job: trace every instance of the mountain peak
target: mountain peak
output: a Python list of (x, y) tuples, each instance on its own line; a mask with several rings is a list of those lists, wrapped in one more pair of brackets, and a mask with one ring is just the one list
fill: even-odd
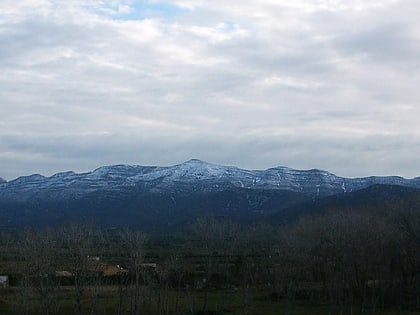
[(203, 161), (199, 159), (194, 158), (189, 160), (188, 160), (178, 165), (209, 165), (212, 164), (205, 161)]
[(225, 169), (228, 167), (226, 166), (211, 163), (197, 159), (191, 159), (189, 160), (184, 162), (180, 164), (172, 166), (172, 167), (176, 168), (191, 169)]
[(22, 176), (12, 181), (13, 182), (19, 182), (36, 181), (41, 181), (46, 179), (46, 177), (40, 174), (31, 174), (33, 175), (23, 176)]

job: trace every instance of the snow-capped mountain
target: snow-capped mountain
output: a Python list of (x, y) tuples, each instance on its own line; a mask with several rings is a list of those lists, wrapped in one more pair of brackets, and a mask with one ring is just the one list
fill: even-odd
[(183, 190), (206, 192), (222, 191), (233, 187), (251, 189), (285, 190), (302, 193), (312, 196), (320, 197), (362, 189), (377, 184), (397, 185), (411, 187), (420, 188), (420, 178), (408, 179), (396, 176), (388, 177), (347, 178), (339, 177), (331, 173), (317, 169), (307, 170), (296, 170), (285, 167), (278, 167), (265, 170), (246, 170), (235, 167), (217, 165), (194, 159), (178, 165), (167, 167), (122, 165), (107, 166), (101, 167), (91, 172), (78, 174), (71, 171), (60, 173), (47, 177), (37, 174), (21, 177), (8, 182), (3, 182), (0, 188), (0, 196), (18, 198), (22, 200), (35, 196), (41, 197), (44, 192), (48, 192), (48, 198), (69, 196), (78, 197), (100, 190), (112, 191), (139, 190), (153, 192), (165, 192)]
[(0, 180), (0, 218), (9, 222), (17, 222), (23, 217), (27, 220), (61, 219), (73, 215), (106, 216), (111, 222), (116, 223), (115, 214), (125, 213), (122, 223), (129, 217), (147, 221), (152, 217), (156, 220), (172, 219), (205, 209), (209, 211), (220, 211), (224, 214), (246, 215), (267, 214), (301, 202), (320, 199), (329, 196), (354, 192), (375, 185), (395, 185), (411, 188), (420, 189), (420, 177), (409, 179), (394, 177), (343, 178), (322, 170), (296, 170), (285, 167), (277, 167), (264, 170), (246, 170), (231, 166), (217, 165), (194, 159), (177, 165), (167, 167), (128, 165), (105, 166), (86, 173), (65, 172), (46, 177), (37, 174), (18, 178), (7, 182)]

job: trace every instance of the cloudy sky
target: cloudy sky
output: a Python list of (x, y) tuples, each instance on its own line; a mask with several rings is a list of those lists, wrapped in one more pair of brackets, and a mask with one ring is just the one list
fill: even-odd
[(246, 0), (237, 1), (207, 0), (137, 1), (121, 0), (0, 0), (0, 177), (9, 180), (21, 175), (36, 173), (47, 175), (66, 170), (87, 171), (102, 165), (119, 164), (172, 165), (195, 157), (211, 162), (254, 169), (262, 169), (282, 165), (300, 169), (321, 168), (343, 176), (389, 175), (420, 176), (420, 6), (417, 0)]

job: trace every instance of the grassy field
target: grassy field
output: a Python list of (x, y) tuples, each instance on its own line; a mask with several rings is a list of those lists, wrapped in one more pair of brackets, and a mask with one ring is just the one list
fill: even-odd
[[(313, 301), (292, 301), (283, 299), (279, 300), (273, 299), (264, 292), (248, 292), (248, 296), (244, 296), (244, 292), (231, 292), (214, 291), (208, 293), (207, 306), (203, 308), (205, 297), (205, 292), (165, 290), (150, 290), (143, 288), (140, 314), (190, 314), (237, 315), (242, 314), (265, 315), (336, 315), (367, 314), (390, 315), (420, 315), (420, 312), (411, 312), (399, 310), (375, 311), (367, 309), (362, 313), (360, 309), (354, 308), (351, 313), (350, 309)], [(86, 292), (83, 314), (118, 314), (119, 307), (118, 286), (102, 286), (98, 288), (89, 288)], [(0, 314), (19, 314), (21, 310), (19, 302), (20, 289), (16, 288), (0, 289)], [(57, 294), (57, 314), (74, 314), (73, 292), (71, 287), (62, 287)], [(123, 297), (121, 314), (131, 314), (129, 293)], [(37, 310), (37, 300), (32, 298), (26, 301), (31, 314), (40, 314)]]

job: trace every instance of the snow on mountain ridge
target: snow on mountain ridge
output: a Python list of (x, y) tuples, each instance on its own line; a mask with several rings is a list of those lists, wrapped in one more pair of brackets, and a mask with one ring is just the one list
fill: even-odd
[(79, 196), (100, 190), (105, 190), (113, 194), (124, 194), (127, 189), (133, 189), (145, 191), (170, 191), (182, 189), (187, 192), (187, 190), (207, 192), (212, 191), (218, 191), (233, 187), (248, 189), (288, 190), (314, 196), (323, 196), (362, 189), (375, 184), (386, 184), (406, 186), (420, 188), (420, 178), (409, 180), (397, 176), (389, 177), (344, 178), (319, 169), (303, 170), (297, 170), (281, 166), (264, 170), (247, 170), (232, 166), (226, 166), (214, 164), (195, 159), (172, 166), (161, 167), (157, 166), (123, 165), (104, 166), (87, 173), (63, 172), (47, 177), (38, 174), (21, 177), (9, 182), (0, 182), (0, 196), (31, 196), (44, 194), (46, 199), (50, 196), (63, 197), (68, 193), (74, 196)]

